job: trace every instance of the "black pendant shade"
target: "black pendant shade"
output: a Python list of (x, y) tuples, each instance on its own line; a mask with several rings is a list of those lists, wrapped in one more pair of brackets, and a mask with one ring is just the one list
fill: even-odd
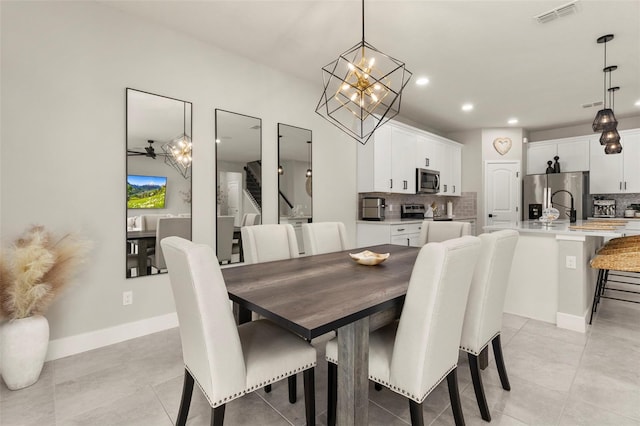
[(617, 130), (618, 129), (612, 129), (614, 130), (604, 131), (601, 135), (601, 136), (599, 140), (601, 145), (606, 145), (614, 143), (619, 143), (620, 141), (620, 135)]
[(619, 141), (617, 142), (609, 143), (605, 146), (604, 150), (605, 154), (618, 154), (622, 152), (622, 146), (620, 142)]
[(618, 121), (617, 120), (612, 109), (606, 108), (599, 111), (596, 116), (593, 123), (592, 128), (594, 132), (607, 131), (612, 130), (617, 128)]

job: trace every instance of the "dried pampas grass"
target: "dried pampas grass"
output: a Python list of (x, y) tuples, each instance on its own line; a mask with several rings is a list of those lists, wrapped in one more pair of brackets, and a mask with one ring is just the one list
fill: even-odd
[(42, 226), (33, 226), (7, 250), (3, 252), (0, 261), (0, 314), (11, 319), (23, 318), (36, 314), (43, 314), (51, 303), (71, 281), (74, 275), (85, 260), (92, 246), (89, 242), (71, 234), (57, 238)]

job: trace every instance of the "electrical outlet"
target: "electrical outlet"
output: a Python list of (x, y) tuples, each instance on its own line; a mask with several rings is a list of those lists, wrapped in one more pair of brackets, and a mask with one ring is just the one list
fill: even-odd
[(122, 302), (123, 306), (130, 305), (133, 303), (133, 295), (132, 291), (126, 291), (124, 292), (123, 293), (123, 297)]
[(571, 269), (576, 269), (576, 256), (566, 256), (566, 268)]

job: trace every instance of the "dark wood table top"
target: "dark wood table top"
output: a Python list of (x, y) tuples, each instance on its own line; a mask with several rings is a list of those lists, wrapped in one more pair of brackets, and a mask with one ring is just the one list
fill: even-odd
[(222, 270), (230, 298), (240, 306), (260, 314), (306, 338), (311, 339), (350, 323), (403, 302), (413, 267), (419, 248), (394, 245), (382, 245), (367, 248), (378, 253), (390, 253), (390, 257), (384, 262), (375, 266), (366, 266), (358, 264), (350, 258), (348, 253), (360, 252), (365, 249), (355, 249), (320, 255), (228, 268)]
[(137, 231), (127, 231), (127, 240), (139, 239), (150, 238), (155, 238), (156, 236), (156, 230), (146, 230), (144, 231), (141, 230)]

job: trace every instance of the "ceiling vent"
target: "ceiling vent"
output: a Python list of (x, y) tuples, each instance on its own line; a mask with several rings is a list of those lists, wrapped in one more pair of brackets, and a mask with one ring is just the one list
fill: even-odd
[(603, 101), (595, 101), (597, 102), (583, 104), (582, 107), (583, 108), (589, 108), (599, 106), (603, 104)]
[(546, 23), (554, 20), (559, 17), (567, 16), (573, 14), (577, 12), (577, 4), (578, 0), (576, 0), (551, 10), (538, 15), (534, 17), (539, 23)]

